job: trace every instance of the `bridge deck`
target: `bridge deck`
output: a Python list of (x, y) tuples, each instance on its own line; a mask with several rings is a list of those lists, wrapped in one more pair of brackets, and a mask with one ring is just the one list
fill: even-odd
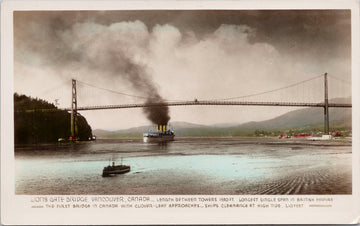
[[(181, 101), (177, 102), (152, 103), (131, 104), (115, 105), (98, 106), (94, 106), (78, 107), (76, 111), (99, 110), (113, 109), (134, 108), (154, 107), (169, 106), (184, 106), (188, 105), (197, 106), (202, 105), (217, 106), (279, 106), (302, 107), (325, 107), (325, 103), (304, 103), (282, 102), (255, 102), (233, 101)], [(54, 108), (49, 109), (39, 109), (25, 110), (25, 112), (33, 112), (37, 111), (48, 112), (56, 111), (60, 110), (71, 111), (71, 108), (59, 108), (61, 109)], [(351, 108), (353, 104), (345, 103), (329, 103), (329, 107), (347, 108)]]
[[(180, 106), (191, 105), (195, 106), (200, 105), (210, 105), (231, 106), (237, 105), (242, 106), (240, 105), (247, 106), (282, 106), (305, 107), (325, 107), (325, 103), (303, 103), (281, 102), (259, 102), (237, 101), (178, 101), (180, 102), (175, 102), (153, 103), (129, 104), (118, 105), (96, 106), (78, 107), (77, 109), (78, 111), (93, 110), (115, 109), (128, 108), (137, 108), (150, 107), (173, 106)], [(329, 107), (351, 108), (353, 104), (335, 103), (329, 103)], [(66, 108), (62, 110), (71, 110), (70, 108)]]

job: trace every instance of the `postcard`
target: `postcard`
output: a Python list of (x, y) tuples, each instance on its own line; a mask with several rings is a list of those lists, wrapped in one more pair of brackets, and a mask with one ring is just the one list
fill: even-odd
[(352, 224), (360, 222), (359, 72), (359, 1), (156, 1), (1, 1), (1, 224), (24, 225), (189, 224)]

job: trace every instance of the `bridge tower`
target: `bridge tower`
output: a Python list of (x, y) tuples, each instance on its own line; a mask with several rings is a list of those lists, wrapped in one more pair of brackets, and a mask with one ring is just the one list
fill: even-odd
[(324, 104), (324, 130), (325, 134), (329, 134), (329, 115), (328, 92), (328, 88), (327, 73), (325, 73), (324, 76), (324, 99), (325, 97)]
[(76, 84), (76, 80), (74, 79), (72, 79), (72, 96), (71, 113), (71, 129), (70, 127), (71, 133), (71, 137), (79, 136), (78, 135), (77, 116), (77, 101)]

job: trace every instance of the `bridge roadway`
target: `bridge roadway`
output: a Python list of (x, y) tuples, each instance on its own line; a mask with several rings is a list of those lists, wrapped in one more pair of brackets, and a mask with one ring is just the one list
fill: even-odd
[[(325, 107), (325, 103), (305, 103), (283, 102), (260, 102), (238, 101), (180, 101), (176, 102), (151, 103), (132, 104), (112, 105), (96, 106), (78, 107), (76, 111), (97, 110), (113, 109), (132, 108), (154, 107), (169, 106), (205, 105), (214, 106), (242, 106), (240, 105), (247, 106), (280, 106), (303, 107)], [(52, 108), (50, 109), (37, 109), (25, 110), (24, 112), (30, 113), (35, 111), (39, 112), (52, 112), (62, 110), (71, 111), (71, 108)], [(351, 108), (353, 104), (343, 103), (329, 103), (327, 107)]]
[[(252, 106), (282, 106), (305, 107), (325, 107), (325, 103), (305, 103), (283, 102), (260, 102), (238, 101), (177, 101), (179, 102), (174, 102), (152, 103), (130, 104), (115, 105), (97, 106), (78, 107), (76, 111), (95, 110), (113, 109), (132, 108), (157, 107), (166, 106), (178, 106), (197, 105), (195, 106), (202, 105), (223, 106), (230, 105), (237, 106), (235, 105)], [(328, 106), (329, 107), (351, 108), (353, 104), (339, 103), (329, 103)], [(61, 110), (71, 111), (71, 108), (65, 108)]]

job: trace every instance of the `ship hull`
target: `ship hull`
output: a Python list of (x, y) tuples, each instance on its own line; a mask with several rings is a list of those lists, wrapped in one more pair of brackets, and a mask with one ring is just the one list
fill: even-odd
[(175, 136), (176, 135), (168, 135), (164, 136), (145, 136), (143, 137), (143, 141), (147, 143), (154, 142), (158, 142), (173, 141)]
[(109, 166), (104, 168), (103, 171), (102, 176), (105, 177), (110, 176), (114, 174), (123, 174), (129, 172), (130, 172), (130, 166), (120, 165), (122, 166)]

